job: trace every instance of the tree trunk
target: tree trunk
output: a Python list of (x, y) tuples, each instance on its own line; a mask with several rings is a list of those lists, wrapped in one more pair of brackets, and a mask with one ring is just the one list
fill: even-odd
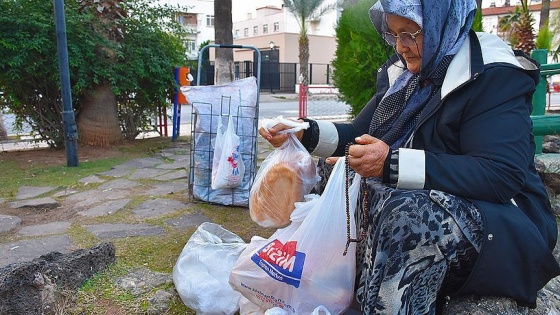
[(305, 35), (300, 35), (299, 42), (299, 54), (300, 72), (301, 76), (303, 79), (302, 84), (308, 87), (309, 83), (308, 65), (309, 61), (309, 38)]
[[(223, 0), (219, 1), (214, 1), (214, 18), (215, 40), (216, 44), (233, 44), (232, 23), (232, 0)], [(233, 61), (233, 50), (228, 48), (217, 48), (215, 54), (216, 58), (215, 63), (215, 84), (222, 84), (230, 82), (234, 80)]]
[(118, 143), (122, 140), (122, 135), (119, 124), (116, 97), (109, 84), (96, 85), (93, 90), (83, 97), (81, 101), (82, 105), (82, 109), (78, 116), (77, 122), (78, 128), (78, 141), (84, 144), (98, 146), (106, 146)]
[(542, 29), (548, 28), (548, 24), (550, 11), (550, 0), (542, 0), (541, 7), (540, 15), (539, 30)]
[(4, 124), (3, 114), (0, 110), (0, 140), (6, 140), (8, 139), (7, 130)]

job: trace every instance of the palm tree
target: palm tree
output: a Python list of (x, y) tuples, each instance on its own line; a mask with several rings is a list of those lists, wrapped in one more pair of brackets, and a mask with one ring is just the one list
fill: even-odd
[(514, 26), (515, 27), (513, 33), (515, 43), (513, 48), (521, 50), (530, 56), (531, 51), (535, 49), (535, 37), (534, 26), (535, 20), (533, 16), (528, 7), (528, 0), (521, 0), (521, 14), (519, 19)]
[(304, 85), (308, 85), (308, 71), (309, 53), (308, 22), (313, 19), (316, 19), (333, 9), (337, 8), (338, 2), (328, 5), (322, 6), (324, 0), (284, 0), (284, 5), (295, 17), (300, 27), (300, 35), (298, 40), (299, 52), (300, 76)]
[[(93, 89), (80, 96), (80, 100), (82, 107), (77, 119), (79, 141), (88, 145), (103, 146), (111, 145), (117, 143), (122, 140), (122, 134), (119, 123), (117, 104), (117, 98), (108, 81), (100, 81)], [(124, 38), (116, 21), (126, 16), (121, 0), (80, 0), (79, 2), (82, 10), (92, 10), (101, 23), (100, 26), (93, 26), (93, 31), (97, 32), (101, 34), (111, 41), (117, 42)], [(100, 58), (106, 58), (115, 59), (115, 52), (109, 48), (105, 47), (101, 47), (99, 52)]]
[[(222, 0), (218, 1), (214, 0), (214, 19), (215, 41), (216, 44), (233, 44), (232, 24), (232, 0)], [(216, 50), (215, 55), (215, 84), (221, 84), (233, 81), (233, 53), (232, 49), (227, 49), (221, 48)]]
[(548, 28), (548, 24), (550, 11), (550, 0), (542, 0), (540, 14), (539, 30), (540, 29)]
[(527, 54), (529, 54), (536, 48), (534, 26), (535, 20), (528, 7), (528, 0), (521, 0), (521, 7), (516, 7), (515, 12), (499, 19), (499, 28), (501, 31), (506, 33), (506, 37), (509, 41), (513, 48), (521, 50)]

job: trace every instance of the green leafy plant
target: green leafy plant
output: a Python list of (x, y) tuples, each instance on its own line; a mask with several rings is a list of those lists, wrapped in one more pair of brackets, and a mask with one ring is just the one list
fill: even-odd
[(368, 11), (375, 1), (369, 0), (360, 0), (356, 4), (346, 7), (343, 12), (336, 28), (337, 49), (332, 64), (334, 68), (333, 73), (333, 80), (341, 94), (341, 99), (351, 106), (351, 115), (356, 115), (372, 97), (375, 91), (378, 68), (383, 64), (394, 51), (376, 31), (369, 18)]
[(551, 46), (552, 46), (552, 42), (554, 35), (548, 28), (544, 28), (540, 29), (537, 37), (535, 43), (537, 49), (543, 49), (550, 50)]
[(472, 30), (473, 30), (477, 32), (483, 32), (482, 16), (482, 12), (480, 7), (479, 7), (476, 12), (472, 27), (471, 26)]

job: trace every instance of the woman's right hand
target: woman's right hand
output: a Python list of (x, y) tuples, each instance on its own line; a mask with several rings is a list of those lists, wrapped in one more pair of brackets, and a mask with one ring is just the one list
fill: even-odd
[[(279, 123), (268, 129), (268, 130), (262, 127), (259, 130), (259, 134), (271, 144), (274, 148), (280, 147), (288, 138), (288, 133), (278, 133), (283, 130), (292, 128), (281, 123)], [(295, 133), (296, 138), (301, 141), (303, 134), (303, 129)]]

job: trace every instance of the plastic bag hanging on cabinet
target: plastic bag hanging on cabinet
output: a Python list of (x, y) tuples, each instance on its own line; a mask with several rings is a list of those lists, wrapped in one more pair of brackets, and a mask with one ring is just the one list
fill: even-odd
[(213, 158), (211, 187), (214, 189), (233, 188), (241, 185), (245, 169), (239, 148), (240, 142), (240, 138), (235, 132), (235, 128), (232, 115), (228, 115), (228, 124), (226, 130), (222, 131), (223, 126), (220, 120), (216, 136), (214, 154)]

